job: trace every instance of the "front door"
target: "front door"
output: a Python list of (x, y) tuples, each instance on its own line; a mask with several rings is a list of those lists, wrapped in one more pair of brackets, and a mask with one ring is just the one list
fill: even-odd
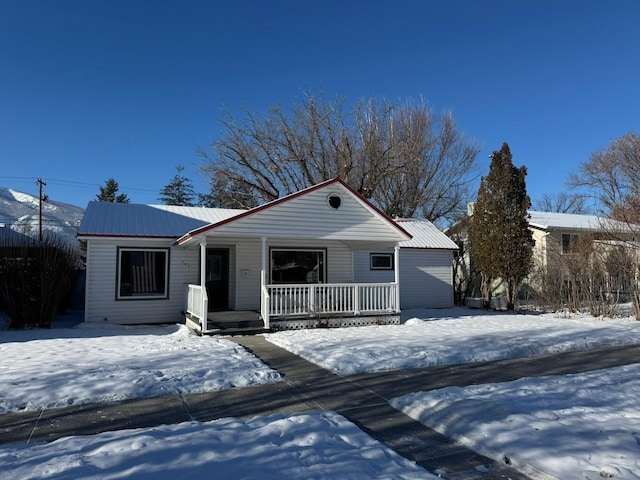
[(229, 249), (207, 249), (206, 260), (206, 286), (208, 298), (209, 311), (223, 310), (227, 310), (229, 306)]

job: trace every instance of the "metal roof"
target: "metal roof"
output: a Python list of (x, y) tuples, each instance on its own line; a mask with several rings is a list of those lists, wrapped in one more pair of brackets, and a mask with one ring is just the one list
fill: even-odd
[(411, 248), (424, 248), (443, 249), (458, 250), (458, 245), (449, 238), (432, 223), (423, 219), (397, 219), (396, 222), (404, 229), (414, 237), (411, 240), (399, 242), (400, 247)]
[(78, 237), (108, 236), (117, 237), (155, 237), (178, 238), (187, 232), (210, 224), (222, 221), (246, 211), (238, 209), (221, 209), (213, 208), (132, 204), (92, 201), (88, 205), (78, 233)]
[[(220, 223), (236, 217), (246, 216), (247, 210), (157, 205), (127, 204), (92, 201), (88, 205), (78, 233), (78, 237), (126, 237), (179, 238), (189, 232)], [(429, 221), (420, 219), (390, 219), (393, 223), (414, 237), (410, 240), (400, 242), (400, 247), (415, 248), (458, 249), (457, 245)]]

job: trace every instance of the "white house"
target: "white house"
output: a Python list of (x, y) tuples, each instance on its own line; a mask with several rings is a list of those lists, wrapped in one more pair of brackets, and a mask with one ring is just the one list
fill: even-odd
[[(220, 327), (224, 320), (255, 319), (263, 328), (294, 328), (323, 325), (355, 325), (398, 322), (401, 306), (452, 307), (451, 252), (458, 247), (427, 221), (395, 221), (385, 215), (345, 183), (336, 178), (249, 210), (237, 210), (90, 202), (77, 237), (87, 242), (87, 269), (85, 321), (125, 324), (178, 322), (185, 319), (190, 326), (205, 333)], [(407, 287), (400, 286), (406, 275)]]

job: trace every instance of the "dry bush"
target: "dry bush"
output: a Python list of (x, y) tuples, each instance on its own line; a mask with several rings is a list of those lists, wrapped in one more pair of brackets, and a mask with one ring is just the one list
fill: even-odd
[(0, 307), (10, 318), (9, 328), (37, 327), (49, 328), (55, 314), (63, 309), (68, 304), (76, 272), (75, 268), (77, 257), (76, 249), (53, 238), (45, 238), (41, 243), (26, 237), (0, 244)]

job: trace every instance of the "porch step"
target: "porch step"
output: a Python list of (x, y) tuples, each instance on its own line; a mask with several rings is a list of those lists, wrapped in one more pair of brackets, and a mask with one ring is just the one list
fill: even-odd
[(226, 328), (220, 329), (214, 328), (209, 330), (202, 335), (227, 335), (231, 336), (238, 335), (257, 335), (263, 333), (269, 333), (273, 331), (267, 329), (261, 328)]
[(240, 334), (248, 334), (265, 333), (270, 330), (264, 329), (264, 324), (260, 317), (259, 313), (254, 311), (222, 311), (220, 312), (209, 312), (208, 317), (208, 325), (209, 333), (214, 334), (223, 334), (227, 335)]

